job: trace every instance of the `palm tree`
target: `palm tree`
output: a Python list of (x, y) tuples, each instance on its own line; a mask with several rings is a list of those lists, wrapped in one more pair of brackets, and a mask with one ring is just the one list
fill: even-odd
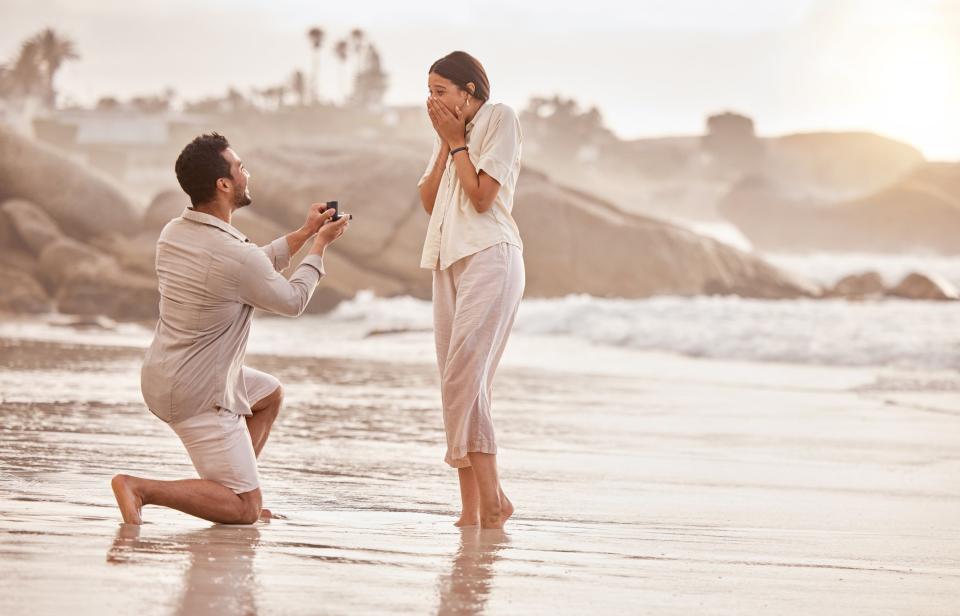
[(292, 75), (290, 79), (290, 90), (296, 96), (300, 107), (305, 106), (307, 93), (306, 80), (304, 74), (301, 70), (296, 70)]
[(357, 70), (352, 98), (352, 103), (366, 107), (375, 107), (381, 105), (388, 86), (388, 76), (383, 69), (380, 56), (374, 45), (370, 43), (366, 47), (362, 66)]
[(325, 34), (321, 28), (315, 26), (307, 32), (313, 51), (311, 78), (311, 93), (314, 104), (319, 100), (318, 90), (319, 64), (320, 52), (323, 42)]
[(43, 82), (43, 77), (39, 49), (35, 40), (31, 39), (22, 43), (19, 54), (11, 67), (6, 70), (6, 75), (11, 93), (23, 98), (29, 98), (38, 92)]
[(70, 40), (62, 37), (50, 28), (46, 28), (31, 39), (37, 49), (37, 58), (42, 69), (44, 81), (44, 103), (49, 108), (54, 108), (56, 101), (56, 93), (53, 83), (57, 72), (65, 61), (79, 58), (75, 44)]
[(348, 96), (345, 73), (350, 51), (349, 42), (345, 39), (341, 39), (336, 44), (334, 48), (335, 55), (339, 61), (338, 80), (340, 90), (344, 101), (346, 100)]
[(363, 69), (363, 65), (366, 54), (366, 49), (368, 45), (366, 38), (366, 34), (361, 28), (354, 28), (350, 33), (347, 42), (346, 56), (348, 56), (350, 61), (348, 84), (352, 83), (354, 89), (348, 93), (345, 86), (344, 91), (345, 102), (349, 102), (356, 96), (356, 86), (358, 77)]
[(356, 28), (351, 31), (350, 36), (353, 47), (353, 54), (358, 57), (363, 49), (365, 41), (365, 34), (363, 30), (359, 28)]

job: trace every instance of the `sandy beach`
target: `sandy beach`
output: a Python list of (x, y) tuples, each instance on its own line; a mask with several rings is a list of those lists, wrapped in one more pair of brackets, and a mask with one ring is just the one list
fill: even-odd
[[(142, 528), (121, 525), (108, 482), (118, 470), (169, 479), (194, 476), (176, 436), (143, 407), (138, 390), (139, 362), (148, 331), (81, 329), (27, 321), (6, 323), (0, 332), (0, 491), (4, 504), (0, 522), (0, 611), (4, 614), (102, 613), (175, 614), (436, 613), (440, 614), (591, 613), (954, 614), (960, 585), (960, 389), (956, 373), (735, 362), (601, 348), (576, 341), (519, 336), (511, 344), (495, 391), (503, 483), (518, 508), (505, 533), (455, 529), (456, 477), (444, 464), (435, 367), (409, 358), (429, 357), (430, 335), (422, 332), (369, 337), (353, 346), (355, 357), (335, 357), (344, 348), (316, 322), (319, 342), (332, 356), (299, 357), (262, 353), (289, 322), (274, 320), (255, 332), (248, 364), (275, 373), (286, 385), (286, 406), (260, 462), (266, 506), (287, 517), (249, 527), (214, 525), (174, 512), (148, 506)], [(376, 361), (390, 347), (409, 350), (402, 361)], [(550, 367), (546, 357), (577, 359)]]

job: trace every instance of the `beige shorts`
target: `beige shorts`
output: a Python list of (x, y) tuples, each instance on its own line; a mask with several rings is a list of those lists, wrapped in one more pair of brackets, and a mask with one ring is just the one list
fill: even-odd
[[(176, 423), (169, 424), (182, 441), (200, 477), (223, 485), (238, 494), (248, 492), (259, 488), (257, 462), (245, 417), (225, 409), (215, 408)], [(275, 391), (281, 383), (272, 375), (244, 366), (242, 371), (248, 398), (252, 406)]]

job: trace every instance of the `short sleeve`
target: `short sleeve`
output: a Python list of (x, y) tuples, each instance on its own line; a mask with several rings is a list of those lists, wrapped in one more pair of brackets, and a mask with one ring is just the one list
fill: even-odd
[(440, 151), (440, 145), (441, 143), (438, 135), (435, 140), (433, 150), (430, 159), (424, 172), (418, 183), (418, 187), (422, 186), (429, 176), (435, 164)]
[(520, 153), (521, 141), (521, 134), (519, 120), (514, 110), (505, 105), (498, 105), (482, 142), (477, 165), (477, 171), (484, 171), (501, 185), (505, 183)]

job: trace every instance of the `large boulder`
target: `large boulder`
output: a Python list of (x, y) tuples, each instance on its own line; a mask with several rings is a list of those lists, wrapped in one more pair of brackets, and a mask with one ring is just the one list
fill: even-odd
[(898, 284), (887, 292), (890, 296), (918, 300), (955, 300), (960, 299), (960, 294), (955, 286), (939, 276), (923, 274), (914, 272), (909, 274)]
[(139, 275), (117, 269), (102, 270), (88, 264), (74, 270), (58, 289), (56, 296), (57, 309), (62, 313), (80, 315), (102, 315), (121, 320), (149, 320), (157, 318), (159, 314), (159, 296), (156, 280), (151, 277)]
[(48, 245), (40, 254), (38, 272), (40, 278), (49, 289), (55, 289), (59, 287), (76, 272), (80, 270), (111, 273), (118, 269), (116, 262), (109, 256), (88, 245), (66, 237), (57, 240)]
[[(342, 300), (353, 298), (358, 291), (370, 289), (382, 296), (393, 296), (408, 293), (408, 287), (401, 281), (393, 277), (378, 273), (359, 264), (348, 256), (339, 248), (344, 239), (327, 248), (324, 258), (324, 265), (327, 275), (317, 288), (307, 309), (307, 313), (325, 313), (332, 309)], [(232, 218), (232, 224), (253, 242), (262, 246), (284, 236), (297, 227), (292, 225), (284, 227), (250, 207), (237, 211)], [(289, 276), (308, 253), (314, 240), (310, 239), (293, 258), (285, 273)]]
[[(552, 182), (543, 174), (526, 168), (519, 181), (514, 211), (526, 248), (527, 294), (546, 298), (580, 292), (612, 297), (643, 297), (659, 294), (725, 293), (757, 297), (781, 298), (818, 295), (817, 286), (788, 274), (751, 255), (667, 222), (625, 213), (606, 201)], [(430, 295), (430, 273), (419, 268), (420, 253), (428, 219), (420, 204), (415, 185), (426, 162), (426, 152), (353, 142), (323, 147), (258, 151), (247, 157), (258, 183), (250, 185), (258, 211), (291, 228), (301, 223), (309, 203), (337, 198), (343, 209), (357, 215), (348, 233), (331, 248), (332, 252), (375, 276), (374, 292), (387, 295), (397, 289), (422, 298)], [(379, 286), (388, 280), (393, 283), (390, 291)]]
[(804, 251), (821, 250), (855, 252), (934, 252), (947, 255), (960, 254), (960, 169), (960, 163), (929, 163), (918, 168), (904, 179), (867, 197), (841, 202), (818, 201), (814, 198), (791, 195), (781, 186), (767, 178), (749, 178), (736, 185), (721, 201), (718, 207), (721, 214), (738, 226), (754, 246), (764, 251)]
[(23, 241), (14, 226), (11, 219), (5, 211), (0, 206), (0, 269), (15, 269), (25, 272), (35, 278), (37, 265), (35, 256)]
[(39, 255), (46, 246), (58, 239), (63, 235), (56, 223), (45, 211), (33, 203), (20, 199), (9, 199), (0, 206), (0, 210), (23, 245), (35, 255)]
[(35, 203), (54, 219), (66, 234), (79, 239), (86, 239), (105, 232), (133, 233), (139, 226), (139, 217), (133, 203), (109, 178), (69, 158), (52, 147), (19, 135), (7, 128), (0, 127), (0, 192), (6, 197), (16, 197)]
[(27, 272), (22, 270), (3, 267), (0, 271), (0, 312), (19, 313), (27, 313), (31, 314), (49, 312), (52, 307), (51, 299), (41, 284)]
[(762, 298), (787, 298), (813, 296), (820, 292), (816, 285), (780, 270), (756, 257), (673, 224), (643, 216), (625, 214), (610, 204), (583, 193), (559, 186), (538, 173), (528, 172), (519, 180), (514, 215), (524, 239), (528, 294), (545, 297), (579, 293), (611, 297), (645, 297), (655, 295), (731, 294)]
[(155, 276), (155, 265), (156, 247), (159, 231), (145, 230), (132, 237), (119, 234), (109, 234), (98, 237), (91, 241), (92, 246), (113, 257), (122, 269), (149, 276)]
[(184, 209), (191, 206), (189, 197), (183, 191), (167, 190), (159, 193), (153, 198), (143, 216), (142, 223), (143, 229), (159, 232), (170, 220), (181, 215)]
[(876, 272), (865, 272), (846, 276), (841, 279), (825, 294), (829, 297), (840, 297), (850, 299), (862, 299), (883, 296), (886, 290), (886, 286), (881, 275)]
[(898, 182), (925, 163), (922, 153), (908, 144), (874, 134), (853, 132), (827, 133), (820, 132), (787, 135), (766, 140), (766, 161), (763, 172), (791, 194), (815, 195), (828, 202), (838, 202), (867, 196)]

